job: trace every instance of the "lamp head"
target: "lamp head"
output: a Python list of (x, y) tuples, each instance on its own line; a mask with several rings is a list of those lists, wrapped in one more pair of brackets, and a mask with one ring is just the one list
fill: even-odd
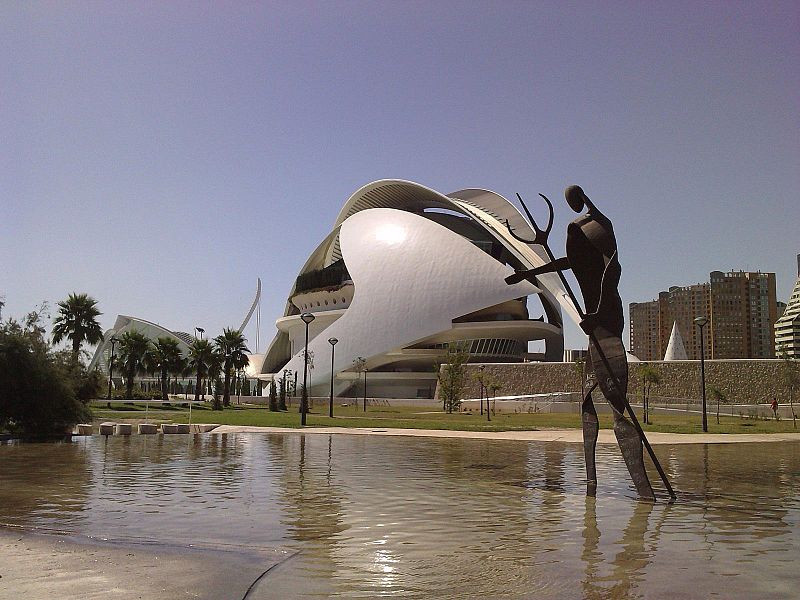
[(699, 316), (695, 318), (694, 318), (693, 322), (698, 326), (702, 328), (703, 327), (708, 323), (708, 321), (707, 317), (703, 316)]
[(314, 321), (315, 317), (312, 313), (307, 312), (300, 315), (301, 319), (304, 323), (309, 324)]
[(340, 340), (336, 339), (338, 338), (332, 337), (328, 339), (328, 342), (333, 346), (335, 346), (338, 342)]

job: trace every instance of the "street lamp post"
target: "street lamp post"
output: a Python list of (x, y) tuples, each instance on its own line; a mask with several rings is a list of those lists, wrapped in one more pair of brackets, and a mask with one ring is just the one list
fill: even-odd
[(484, 368), (485, 368), (482, 364), (479, 368), (479, 378), (478, 378), (480, 390), (480, 414), (482, 417), (483, 413), (484, 389)]
[(111, 353), (109, 363), (109, 369), (108, 392), (108, 408), (110, 408), (111, 395), (112, 391), (112, 379), (114, 356), (114, 350), (116, 342), (118, 341), (116, 337), (112, 336), (110, 340), (111, 342)]
[(332, 418), (333, 416), (333, 408), (334, 386), (334, 366), (335, 346), (338, 342), (338, 339), (334, 337), (327, 339), (331, 346), (331, 376), (330, 387), (329, 410), (329, 417)]
[(241, 390), (240, 379), (241, 369), (237, 369), (236, 374), (236, 378), (237, 400), (237, 405), (240, 405), (241, 397)]
[(703, 432), (708, 432), (707, 423), (706, 394), (704, 359), (704, 352), (705, 348), (704, 339), (704, 328), (708, 321), (707, 317), (703, 316), (699, 316), (694, 319), (694, 323), (698, 326), (700, 333), (701, 380), (702, 396), (702, 428)]
[(314, 321), (315, 317), (312, 313), (305, 313), (301, 314), (301, 319), (305, 324), (305, 339), (304, 362), (303, 391), (301, 398), (301, 404), (300, 408), (301, 416), (301, 427), (306, 425), (307, 402), (308, 392), (307, 383), (308, 361), (308, 350), (309, 324)]
[(367, 373), (368, 369), (364, 366), (364, 400), (363, 411), (366, 412), (367, 410)]
[[(232, 353), (227, 351), (224, 355), (224, 363), (223, 365), (224, 371), (223, 375), (228, 384), (227, 387), (228, 392), (227, 401), (230, 406), (230, 401), (231, 369), (230, 370), (231, 363)], [(223, 396), (223, 404), (225, 400), (224, 393)]]
[(289, 378), (292, 372), (288, 369), (284, 369), (282, 373), (283, 377), (281, 381), (281, 385), (283, 390), (283, 394), (284, 404), (283, 408), (279, 407), (281, 410), (286, 408), (286, 403), (291, 404), (291, 399), (289, 395), (290, 387), (290, 383)]

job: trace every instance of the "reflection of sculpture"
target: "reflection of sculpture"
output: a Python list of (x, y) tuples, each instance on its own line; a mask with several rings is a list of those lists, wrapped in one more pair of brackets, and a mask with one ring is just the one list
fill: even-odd
[[(596, 491), (595, 449), (599, 426), (591, 392), (598, 386), (611, 405), (614, 416), (614, 429), (623, 456), (637, 491), (642, 498), (654, 499), (654, 494), (644, 467), (642, 443), (645, 443), (671, 495), (672, 491), (626, 400), (628, 372), (626, 353), (621, 339), (624, 322), (622, 303), (617, 288), (622, 270), (617, 257), (616, 240), (610, 220), (597, 209), (579, 186), (570, 186), (565, 192), (567, 203), (576, 212), (587, 211), (568, 225), (567, 242), (567, 256), (556, 260), (547, 245), (547, 238), (553, 222), (552, 204), (543, 196), (550, 209), (550, 216), (546, 230), (540, 230), (528, 212), (536, 236), (535, 240), (520, 240), (529, 243), (543, 245), (552, 262), (538, 268), (521, 272), (505, 279), (510, 285), (525, 279), (535, 281), (535, 275), (557, 271), (576, 306), (580, 309), (561, 271), (571, 267), (581, 289), (586, 309), (582, 314), (581, 328), (589, 335), (589, 359), (587, 363), (588, 378), (582, 408), (582, 416), (587, 477), (587, 495), (594, 495)], [(633, 422), (623, 415), (627, 407)]]
[[(581, 559), (585, 566), (585, 574), (582, 581), (583, 597), (588, 599), (601, 598), (627, 598), (644, 596), (638, 588), (644, 579), (648, 566), (653, 562), (653, 540), (657, 541), (660, 537), (660, 529), (669, 508), (663, 508), (659, 521), (651, 529), (649, 521), (654, 508), (653, 503), (637, 503), (619, 540), (614, 541), (613, 545), (618, 551), (612, 562), (610, 574), (602, 575), (604, 568), (603, 552), (600, 548), (601, 534), (597, 521), (596, 499), (587, 496), (584, 515), (583, 544)], [(649, 544), (644, 539), (649, 533)], [(601, 533), (611, 533), (608, 530)]]

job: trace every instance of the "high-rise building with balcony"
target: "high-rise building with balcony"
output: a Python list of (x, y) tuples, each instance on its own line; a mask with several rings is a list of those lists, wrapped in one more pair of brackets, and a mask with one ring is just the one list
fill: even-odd
[(773, 325), (777, 319), (777, 309), (774, 273), (732, 271), (726, 273), (715, 271), (710, 274), (710, 282), (681, 287), (675, 286), (664, 292), (660, 292), (657, 300), (630, 304), (630, 350), (641, 360), (662, 360), (673, 328), (676, 323), (689, 359), (700, 359), (700, 334), (693, 321), (696, 316), (707, 315), (709, 322), (704, 336), (706, 357), (715, 359), (732, 358), (771, 358), (775, 357)]
[(798, 276), (789, 299), (784, 309), (782, 314), (775, 324), (775, 349), (778, 356), (785, 356), (796, 359), (800, 358), (800, 253), (797, 257), (798, 263)]

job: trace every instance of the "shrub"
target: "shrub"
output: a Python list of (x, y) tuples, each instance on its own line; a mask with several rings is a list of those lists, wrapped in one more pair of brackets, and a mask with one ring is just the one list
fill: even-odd
[(0, 326), (0, 429), (26, 434), (44, 435), (63, 433), (79, 422), (91, 419), (91, 414), (87, 406), (88, 399), (96, 395), (100, 384), (98, 375), (87, 373), (84, 367), (53, 351), (44, 338), (44, 330), (39, 324), (41, 313), (34, 311), (28, 315), (22, 324), (12, 319)]

